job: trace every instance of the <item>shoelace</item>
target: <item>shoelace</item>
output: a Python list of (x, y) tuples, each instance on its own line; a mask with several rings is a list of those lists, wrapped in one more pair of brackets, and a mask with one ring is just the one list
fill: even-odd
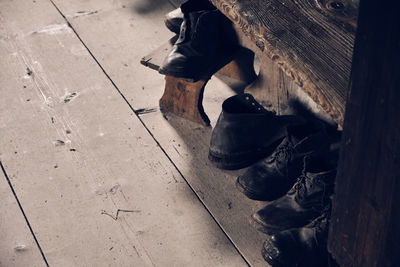
[(281, 163), (288, 159), (293, 153), (294, 148), (293, 147), (289, 142), (287, 142), (278, 147), (276, 152), (275, 152), (273, 156), (272, 161), (277, 161)]
[(307, 189), (306, 188), (306, 180), (307, 178), (305, 174), (303, 173), (297, 180), (293, 187), (292, 188), (288, 193), (290, 195), (296, 194), (296, 195), (299, 200), (303, 200), (305, 197)]
[[(306, 182), (307, 179), (310, 179), (304, 172), (298, 179), (292, 188), (288, 193), (290, 195), (296, 194), (296, 200), (300, 201), (300, 202), (304, 200), (307, 197), (308, 193)], [(324, 207), (327, 205), (326, 201), (326, 197), (329, 193), (327, 189), (327, 185), (318, 178), (315, 178), (309, 185), (310, 189), (314, 187), (316, 183), (320, 184), (320, 187), (321, 185), (323, 191), (319, 201), (321, 201), (319, 205), (320, 207)]]

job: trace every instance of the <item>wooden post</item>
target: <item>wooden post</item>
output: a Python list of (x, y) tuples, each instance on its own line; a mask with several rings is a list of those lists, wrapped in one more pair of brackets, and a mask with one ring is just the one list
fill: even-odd
[(342, 148), (334, 199), (328, 246), (331, 253), (341, 266), (400, 266), (400, 66), (400, 24), (398, 18), (398, 6), (397, 2), (373, 1), (362, 0), (360, 4), (358, 27), (353, 60), (351, 81), (346, 110)]

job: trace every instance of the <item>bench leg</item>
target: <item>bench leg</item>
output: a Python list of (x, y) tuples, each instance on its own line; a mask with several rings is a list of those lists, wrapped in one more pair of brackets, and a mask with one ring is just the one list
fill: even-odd
[(174, 114), (178, 116), (203, 125), (206, 126), (210, 125), (210, 121), (208, 117), (205, 113), (202, 104), (204, 89), (208, 81), (209, 80), (200, 80), (196, 82), (188, 82), (182, 79), (177, 78), (170, 76), (165, 76), (166, 83), (165, 84), (165, 90), (163, 95), (159, 102), (160, 110), (163, 112), (169, 112)]
[(241, 48), (234, 56), (232, 61), (219, 70), (217, 73), (218, 76), (224, 76), (240, 81), (244, 82), (248, 84), (255, 80), (257, 76), (254, 70), (254, 56), (255, 58), (254, 52), (246, 48)]

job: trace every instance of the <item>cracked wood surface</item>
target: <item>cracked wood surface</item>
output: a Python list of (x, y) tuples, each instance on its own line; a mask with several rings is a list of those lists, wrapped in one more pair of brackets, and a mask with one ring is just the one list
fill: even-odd
[[(0, 158), (10, 177), (14, 188), (28, 217), (50, 266), (246, 266), (246, 263), (165, 155), (129, 106), (124, 100), (53, 5), (48, 0), (24, 1), (5, 0), (0, 3), (0, 120)], [(127, 11), (132, 9), (121, 7), (129, 3), (113, 1), (103, 5), (96, 1), (96, 7), (107, 12), (109, 3)], [(74, 18), (79, 19), (98, 15), (81, 12), (94, 10), (83, 8), (71, 14), (86, 14)], [(131, 73), (137, 81), (142, 78), (139, 73)], [(145, 23), (135, 18), (131, 23)]]
[(1, 195), (0, 208), (1, 213), (0, 220), (0, 266), (14, 266), (19, 267), (28, 266), (37, 267), (46, 266), (46, 264), (40, 253), (38, 246), (37, 246), (14, 196), (4, 173), (0, 170), (0, 197)]
[[(164, 77), (155, 71), (147, 69), (139, 63), (142, 57), (154, 50), (173, 36), (164, 26), (164, 14), (175, 8), (165, 0), (149, 1), (131, 1), (129, 5), (123, 1), (125, 9), (115, 3), (114, 7), (104, 7), (111, 1), (103, 0), (82, 1), (78, 0), (62, 1), (56, 0), (56, 4), (65, 15), (74, 14), (80, 10), (90, 11), (99, 10), (95, 15), (78, 17), (69, 20), (75, 30), (132, 106), (137, 110), (150, 109), (154, 111), (139, 115), (141, 119), (211, 213), (219, 224), (251, 266), (268, 266), (262, 257), (260, 252), (262, 244), (266, 237), (251, 226), (249, 220), (252, 213), (263, 206), (263, 202), (249, 200), (236, 189), (235, 184), (236, 177), (242, 171), (224, 171), (216, 169), (207, 159), (207, 155), (212, 127), (204, 127), (173, 116), (163, 116), (160, 111), (156, 108), (164, 90)], [(236, 93), (214, 76), (209, 82), (205, 90), (203, 103), (205, 111), (214, 125), (221, 111), (221, 105), (223, 100)]]
[(329, 1), (325, 0), (299, 0), (295, 1), (275, 0), (240, 1), (236, 0), (211, 0), (225, 15), (238, 25), (244, 34), (251, 39), (264, 54), (273, 61), (290, 77), (318, 104), (339, 124), (343, 125), (345, 105), (350, 72), (358, 6), (358, 1), (352, 0)]

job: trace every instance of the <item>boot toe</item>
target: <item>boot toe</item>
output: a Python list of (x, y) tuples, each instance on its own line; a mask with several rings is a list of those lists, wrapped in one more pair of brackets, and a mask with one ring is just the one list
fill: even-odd
[(288, 266), (283, 264), (282, 261), (282, 253), (279, 248), (275, 243), (275, 236), (269, 236), (263, 244), (262, 251), (262, 255), (266, 262), (267, 261), (270, 265), (275, 266)]
[(278, 232), (285, 229), (280, 226), (281, 225), (268, 224), (263, 216), (261, 216), (259, 212), (252, 214), (250, 223), (259, 231), (268, 234), (273, 234)]

